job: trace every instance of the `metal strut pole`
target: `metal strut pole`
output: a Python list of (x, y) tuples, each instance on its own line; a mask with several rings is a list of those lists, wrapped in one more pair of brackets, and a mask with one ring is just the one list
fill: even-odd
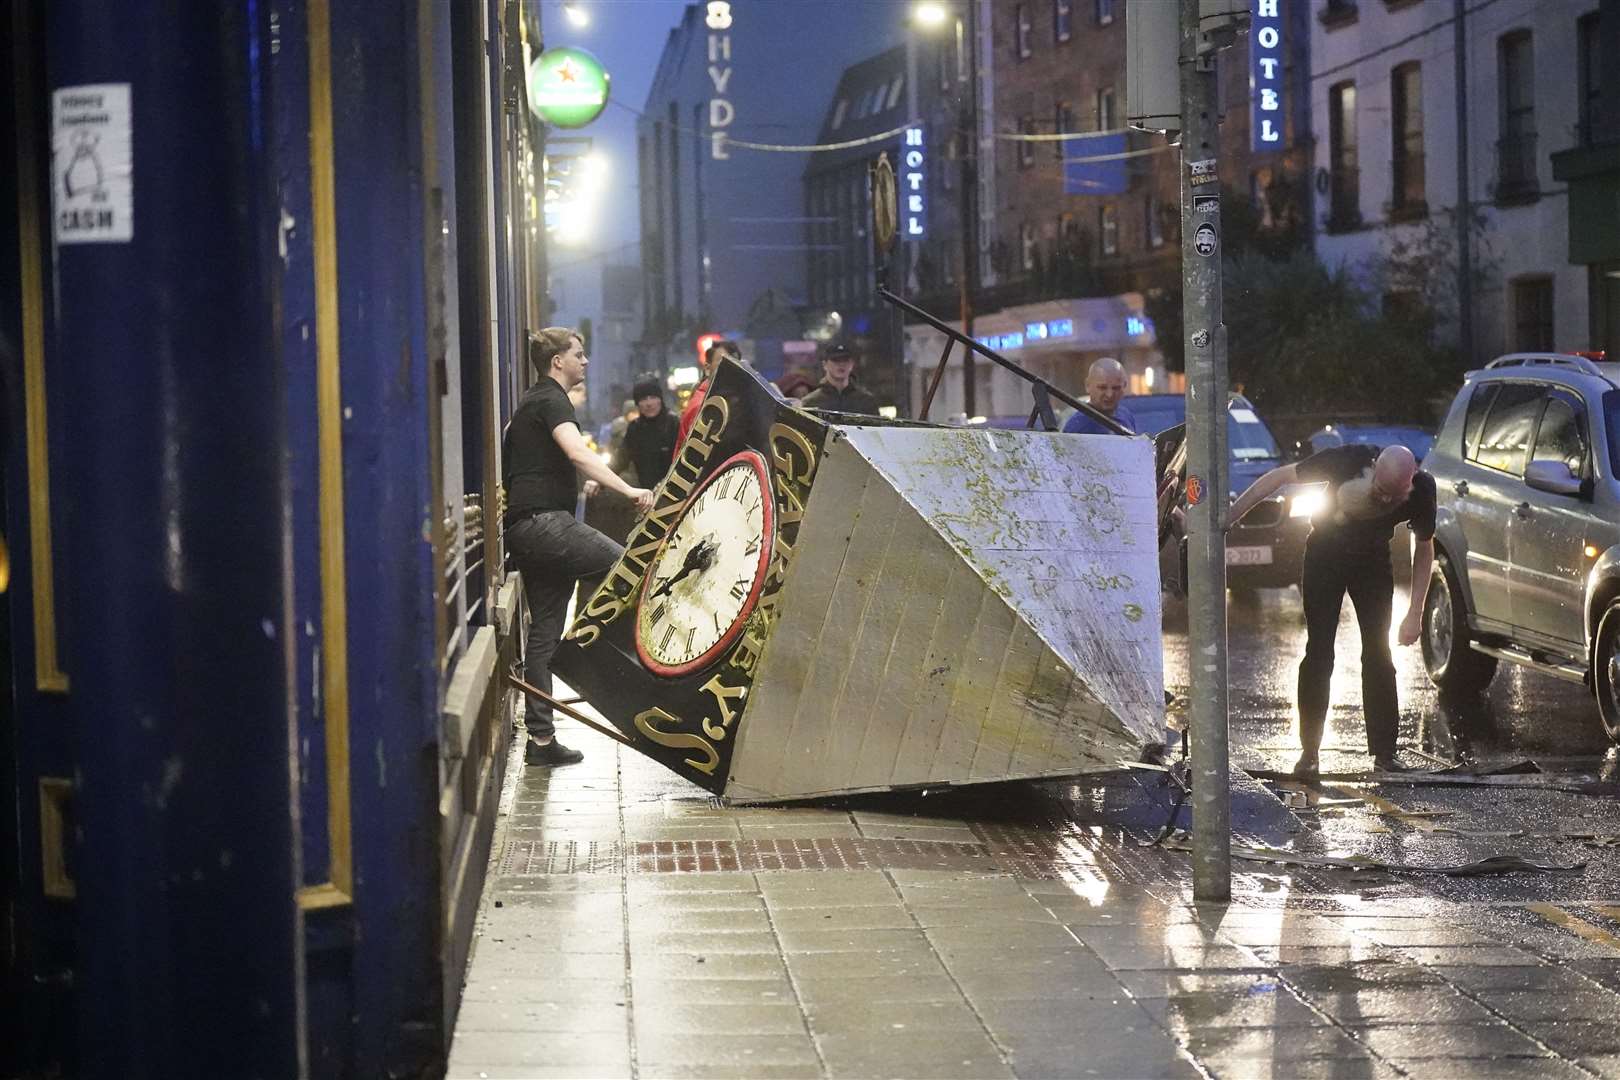
[(1227, 415), (1228, 382), (1225, 327), (1222, 321), (1221, 224), (1213, 52), (1199, 56), (1200, 0), (1181, 0), (1180, 79), (1182, 110), (1182, 231), (1184, 344), (1187, 376), (1189, 589), (1189, 655), (1191, 702), (1194, 899), (1220, 902), (1230, 899), (1230, 801), (1228, 754), (1225, 522), (1228, 499), (1227, 460)]

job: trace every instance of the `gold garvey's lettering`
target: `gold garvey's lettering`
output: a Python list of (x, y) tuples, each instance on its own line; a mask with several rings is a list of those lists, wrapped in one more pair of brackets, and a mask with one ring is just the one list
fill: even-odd
[(729, 663), (746, 675), (753, 676), (763, 645), (760, 635), (756, 631), (756, 622), (752, 618), (749, 625), (728, 657)]
[(675, 749), (688, 749), (702, 751), (705, 761), (690, 757), (685, 759), (685, 764), (710, 776), (720, 760), (718, 752), (708, 740), (694, 733), (662, 730), (658, 725), (680, 725), (683, 721), (660, 708), (655, 707), (637, 714), (634, 720), (636, 729), (656, 744)]
[(717, 726), (712, 720), (705, 718), (702, 724), (703, 731), (712, 739), (719, 741), (725, 739), (729, 728), (737, 717), (729, 704), (730, 700), (742, 700), (746, 695), (747, 691), (746, 687), (731, 687), (724, 684), (716, 674), (701, 688), (714, 696), (722, 719)]
[[(815, 449), (806, 436), (788, 425), (777, 423), (771, 427), (768, 435), (773, 461), (779, 474), (784, 474), (796, 484), (808, 485), (815, 474), (817, 461)], [(794, 468), (796, 463), (802, 471), (795, 473)]]

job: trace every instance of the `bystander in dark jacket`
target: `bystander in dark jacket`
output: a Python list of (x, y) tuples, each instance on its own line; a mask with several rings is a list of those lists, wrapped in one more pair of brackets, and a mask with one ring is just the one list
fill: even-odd
[(633, 396), (639, 414), (628, 425), (622, 442), (610, 465), (617, 473), (633, 467), (638, 486), (654, 487), (661, 481), (670, 466), (678, 441), (680, 424), (678, 418), (668, 409), (657, 380), (645, 380), (634, 385)]
[(829, 349), (823, 357), (824, 379), (819, 385), (802, 399), (802, 407), (855, 414), (877, 415), (879, 410), (877, 398), (854, 382), (855, 355), (847, 346), (835, 345)]

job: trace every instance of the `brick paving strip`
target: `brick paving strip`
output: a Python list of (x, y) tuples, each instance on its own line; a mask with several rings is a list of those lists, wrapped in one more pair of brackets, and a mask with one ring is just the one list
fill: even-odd
[(584, 765), (516, 776), (497, 840), (447, 1075), (462, 1078), (625, 1077), (1367, 1077), (1620, 1076), (1620, 955), (1600, 925), (1620, 908), (1603, 904), (1470, 905), (1441, 901), (1403, 886), (1368, 900), (1340, 880), (1282, 867), (1237, 868), (1232, 905), (1193, 905), (1185, 856), (1144, 847), (1133, 832), (1045, 819), (976, 821), (888, 812), (878, 797), (825, 806), (723, 807), (642, 757), (575, 727), (562, 736), (587, 752)]

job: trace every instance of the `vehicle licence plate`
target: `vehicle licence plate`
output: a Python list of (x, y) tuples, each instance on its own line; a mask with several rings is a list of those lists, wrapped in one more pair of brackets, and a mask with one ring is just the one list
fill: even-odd
[(1272, 547), (1268, 545), (1259, 546), (1243, 546), (1227, 547), (1226, 552), (1226, 561), (1229, 566), (1236, 565), (1270, 565), (1272, 561)]

